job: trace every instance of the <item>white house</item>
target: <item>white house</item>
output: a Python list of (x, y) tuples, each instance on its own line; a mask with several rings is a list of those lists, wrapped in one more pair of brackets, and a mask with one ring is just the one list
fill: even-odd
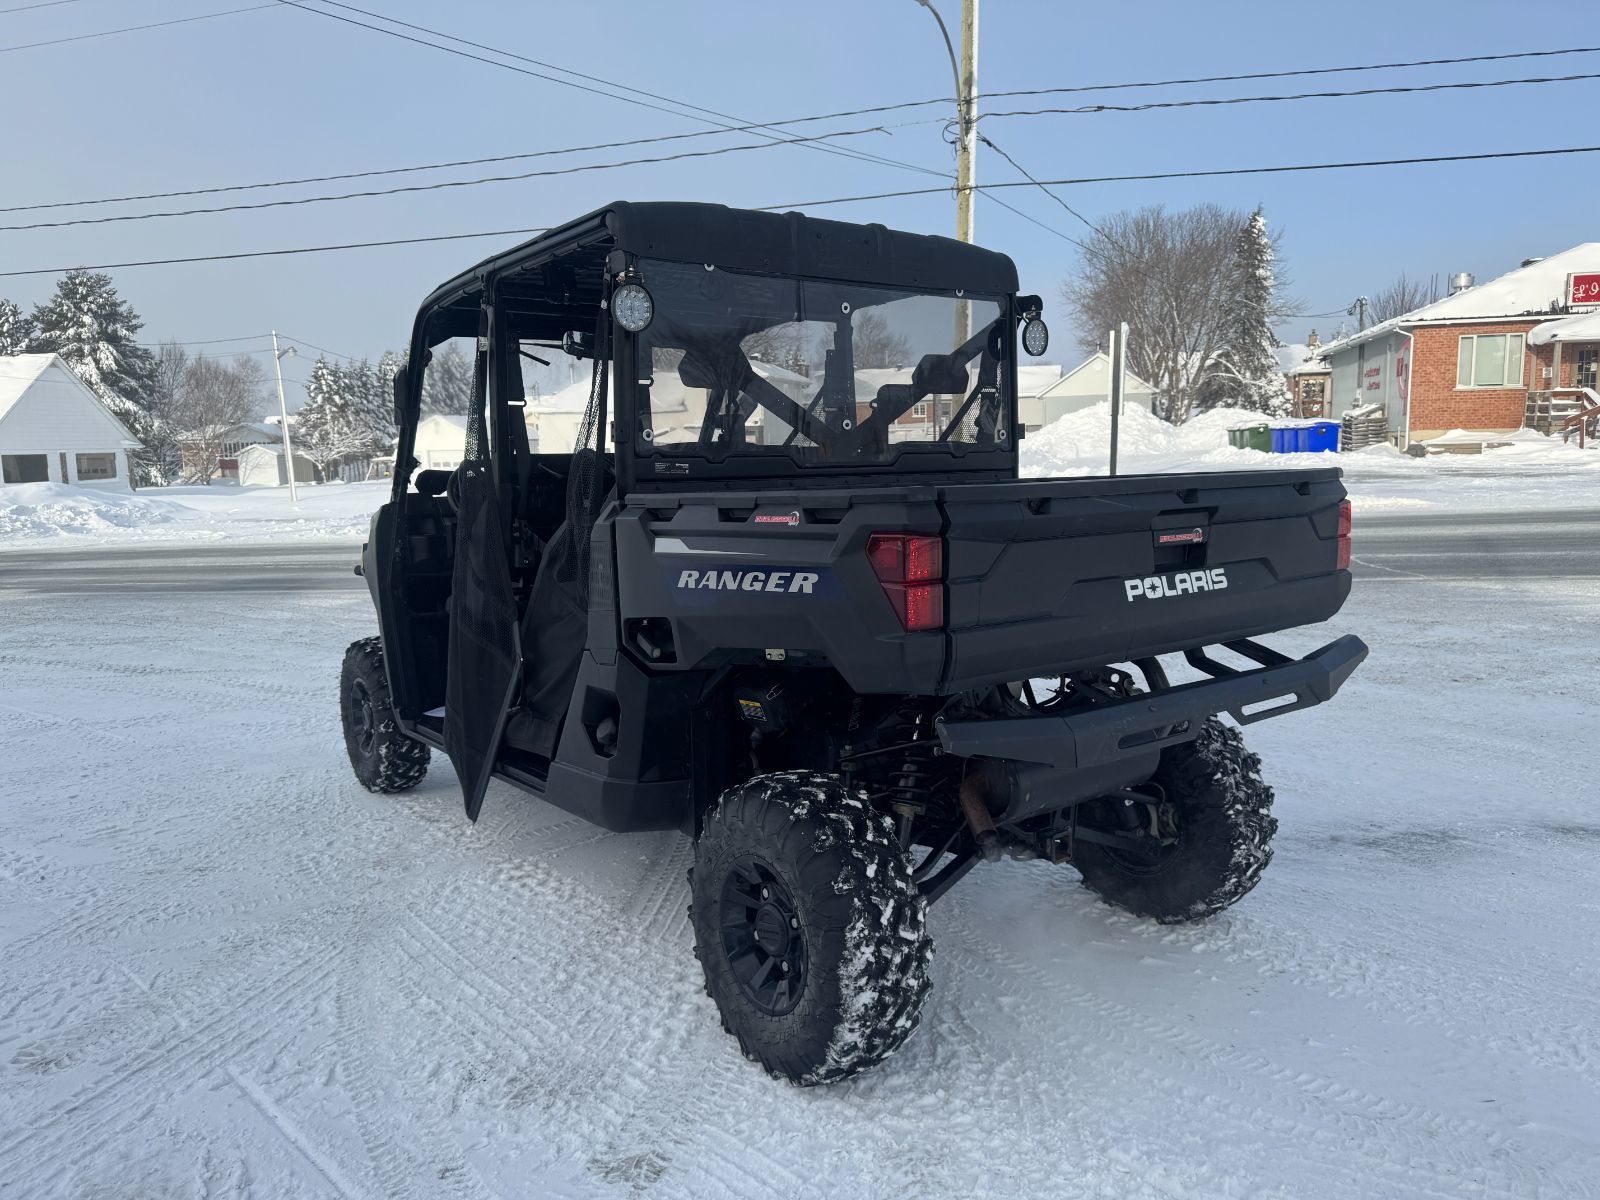
[(0, 483), (52, 482), (124, 490), (131, 490), (130, 452), (140, 444), (94, 393), (54, 353), (0, 357)]
[(413, 454), (422, 469), (453, 470), (460, 465), (465, 453), (467, 416), (431, 414), (418, 421), (413, 444)]
[[(1059, 375), (1052, 380), (1042, 376), (1043, 367), (1024, 367), (1019, 376), (1018, 416), (1030, 433), (1070, 413), (1080, 411), (1110, 400), (1111, 361), (1104, 352), (1097, 351), (1068, 372), (1054, 366)], [(1155, 397), (1155, 388), (1130, 371), (1124, 376), (1123, 407), (1138, 406), (1150, 411)], [(1026, 373), (1030, 370), (1041, 373), (1031, 377)]]
[[(237, 482), (242, 486), (286, 486), (288, 481), (284, 454), (281, 446), (258, 443), (245, 444), (235, 455)], [(318, 475), (314, 462), (295, 453), (295, 482), (311, 483), (317, 481)]]

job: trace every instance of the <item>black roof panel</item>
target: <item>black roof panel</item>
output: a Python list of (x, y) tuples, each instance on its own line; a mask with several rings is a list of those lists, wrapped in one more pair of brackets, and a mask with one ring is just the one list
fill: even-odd
[(563, 245), (608, 232), (618, 248), (640, 255), (684, 262), (708, 263), (727, 269), (829, 279), (933, 291), (1016, 292), (1018, 283), (1015, 266), (1009, 256), (944, 237), (903, 232), (877, 224), (858, 224), (815, 218), (796, 212), (778, 213), (739, 209), (708, 203), (618, 201), (488, 258), (438, 288), (429, 302), (471, 288), (486, 275), (512, 269)]

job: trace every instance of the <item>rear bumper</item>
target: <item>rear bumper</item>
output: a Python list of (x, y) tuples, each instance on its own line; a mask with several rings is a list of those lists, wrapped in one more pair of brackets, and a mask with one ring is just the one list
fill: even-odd
[[(1189, 656), (1190, 662), (1217, 677), (1125, 699), (1062, 716), (1039, 716), (977, 720), (935, 721), (936, 734), (947, 753), (963, 757), (980, 757), (1073, 770), (1107, 767), (1124, 761), (1147, 760), (1152, 751), (1193, 739), (1206, 719), (1225, 711), (1242, 725), (1313, 706), (1331, 698), (1369, 653), (1362, 639), (1349, 634), (1298, 660), (1286, 659), (1252, 642), (1234, 642), (1229, 647), (1270, 664), (1250, 671), (1234, 671), (1196, 652)], [(1270, 701), (1281, 701), (1269, 707), (1255, 708)]]

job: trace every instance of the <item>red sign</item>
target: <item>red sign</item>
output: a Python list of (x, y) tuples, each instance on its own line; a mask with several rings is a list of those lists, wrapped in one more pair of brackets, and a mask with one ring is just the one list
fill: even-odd
[(1569, 276), (1568, 295), (1568, 304), (1572, 306), (1600, 305), (1600, 272), (1576, 273)]

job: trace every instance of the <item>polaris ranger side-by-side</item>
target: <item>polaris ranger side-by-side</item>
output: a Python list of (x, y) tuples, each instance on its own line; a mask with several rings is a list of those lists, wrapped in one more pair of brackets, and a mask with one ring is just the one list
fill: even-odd
[[(1229, 906), (1254, 887), (1271, 856), (1272, 795), (1234, 726), (1327, 701), (1367, 654), (1352, 635), (1296, 660), (1253, 639), (1332, 617), (1349, 594), (1349, 510), (1338, 469), (1025, 480), (1018, 473), (1017, 348), (1044, 349), (1038, 298), (1019, 295), (1012, 261), (977, 247), (883, 228), (685, 203), (616, 203), (485, 261), (441, 287), (423, 304), (394, 394), (399, 437), (392, 499), (376, 513), (362, 560), (381, 634), (350, 646), (341, 679), (344, 728), (355, 774), (373, 792), (407, 790), (423, 777), (432, 747), (449, 754), (473, 819), (493, 778), (617, 831), (679, 829), (696, 841), (690, 889), (696, 952), (725, 1027), (770, 1073), (804, 1084), (842, 1079), (885, 1058), (913, 1033), (930, 982), (925, 910), (979, 862), (1009, 856), (1069, 864), (1108, 902), (1164, 922), (1199, 919)], [(418, 449), (432, 351), (454, 338), (475, 349), (460, 465)], [(526, 361), (584, 363), (587, 402), (575, 413), (528, 399)], [(1161, 656), (1182, 655), (1199, 681), (1171, 683)]]

